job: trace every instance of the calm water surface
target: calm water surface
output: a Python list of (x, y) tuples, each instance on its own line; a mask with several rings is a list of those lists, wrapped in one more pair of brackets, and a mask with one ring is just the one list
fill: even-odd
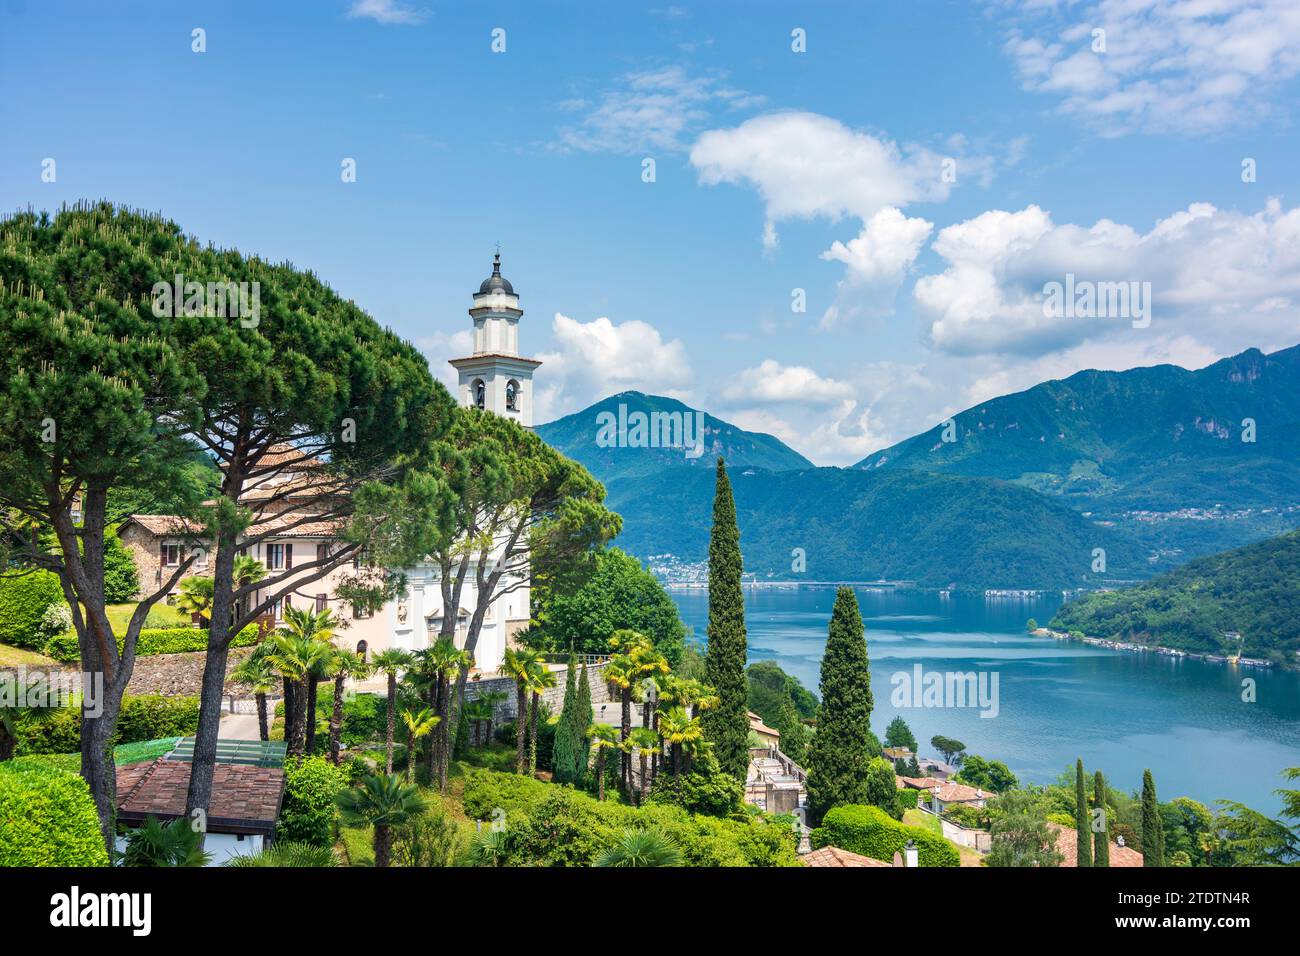
[[(1162, 801), (1185, 795), (1203, 802), (1229, 797), (1272, 815), (1282, 803), (1273, 790), (1286, 784), (1279, 771), (1300, 765), (1300, 673), (1224, 666), (1029, 637), (1023, 625), (1030, 616), (1045, 624), (1062, 601), (1057, 597), (997, 599), (930, 592), (857, 591), (866, 626), (875, 705), (872, 722), (878, 737), (896, 713), (911, 725), (925, 755), (939, 757), (927, 743), (937, 733), (963, 741), (971, 752), (1005, 762), (1023, 782), (1050, 783), (1082, 756), (1089, 773), (1100, 768), (1115, 786), (1129, 791), (1140, 787), (1143, 768), (1151, 768)], [(745, 592), (750, 660), (773, 659), (815, 693), (835, 589), (805, 586), (797, 589), (746, 588)], [(995, 718), (980, 718), (978, 709), (894, 707), (892, 674), (911, 671), (917, 662), (929, 670), (998, 673), (999, 713)], [(702, 641), (707, 627), (707, 591), (671, 589), (683, 620)], [(1256, 702), (1242, 702), (1242, 679), (1256, 680)]]

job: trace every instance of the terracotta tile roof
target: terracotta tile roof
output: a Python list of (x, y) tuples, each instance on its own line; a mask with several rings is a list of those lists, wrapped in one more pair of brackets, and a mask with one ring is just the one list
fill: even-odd
[[(231, 764), (216, 764), (207, 826), (213, 832), (272, 834), (278, 818), (284, 786), (283, 769)], [(153, 762), (119, 768), (117, 776), (118, 819), (126, 824), (141, 823), (149, 814), (165, 821), (183, 816), (192, 764), (182, 761), (172, 761), (162, 757)]]
[(914, 789), (930, 789), (939, 787), (942, 782), (933, 778), (918, 778), (896, 775), (896, 788), (901, 789), (908, 787)]
[(944, 803), (963, 802), (969, 802), (994, 797), (994, 792), (957, 783), (943, 782), (936, 788), (935, 793), (939, 800)]
[[(319, 452), (319, 447), (299, 448), (288, 443), (277, 443), (268, 447), (254, 466), (258, 470), (292, 463), (290, 470), (295, 471), (302, 469), (318, 467), (317, 457)], [(217, 461), (218, 467), (224, 470), (227, 466), (225, 461)]]
[(753, 712), (748, 712), (749, 726), (750, 730), (760, 734), (764, 734), (775, 737), (780, 737), (779, 731), (765, 725), (761, 717)]
[[(1077, 837), (1075, 830), (1055, 823), (1048, 823), (1049, 828), (1054, 832), (1055, 848), (1065, 858), (1060, 862), (1059, 867), (1076, 867)], [(1109, 867), (1140, 867), (1144, 866), (1142, 853), (1127, 846), (1121, 847), (1112, 840), (1110, 846)]]
[(834, 847), (828, 846), (807, 854), (801, 858), (804, 865), (812, 867), (887, 867), (892, 868), (892, 864)]
[(119, 531), (131, 522), (136, 523), (152, 534), (159, 536), (172, 534), (179, 535), (194, 535), (202, 532), (202, 526), (175, 515), (154, 515), (132, 514), (119, 526)]

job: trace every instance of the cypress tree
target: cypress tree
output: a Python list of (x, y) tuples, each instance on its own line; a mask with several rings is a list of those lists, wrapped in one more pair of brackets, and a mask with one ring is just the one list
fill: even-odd
[(1076, 785), (1075, 789), (1076, 805), (1075, 821), (1076, 831), (1076, 866), (1081, 867), (1092, 867), (1091, 832), (1083, 763), (1080, 757), (1076, 762)]
[(1149, 769), (1144, 771), (1142, 794), (1142, 828), (1141, 835), (1144, 867), (1159, 867), (1164, 865), (1164, 843), (1161, 820), (1153, 777)]
[(573, 716), (573, 732), (576, 743), (575, 754), (575, 782), (580, 784), (585, 780), (590, 763), (590, 741), (586, 734), (587, 728), (592, 724), (594, 716), (588, 670), (586, 664), (582, 666), (578, 686), (578, 694)]
[(866, 803), (869, 763), (870, 717), (873, 706), (865, 632), (855, 594), (851, 588), (841, 587), (838, 591), (829, 627), (829, 634), (821, 666), (820, 686), (821, 700), (817, 726), (810, 749), (807, 786), (809, 823), (817, 826), (826, 812), (837, 805)]
[(745, 779), (749, 762), (748, 747), (749, 725), (747, 710), (748, 687), (745, 673), (747, 648), (742, 589), (742, 561), (733, 495), (723, 460), (720, 456), (717, 461), (716, 484), (709, 554), (709, 620), (707, 634), (706, 678), (720, 700), (720, 705), (702, 714), (706, 739), (713, 744), (715, 754), (723, 772), (741, 781)]
[(553, 782), (564, 784), (574, 782), (576, 775), (577, 742), (573, 737), (574, 713), (577, 709), (578, 697), (575, 674), (576, 666), (576, 658), (571, 655), (568, 663), (565, 692), (560, 718), (556, 725), (552, 755)]
[(1101, 810), (1102, 831), (1095, 835), (1094, 844), (1094, 867), (1109, 867), (1109, 823), (1106, 794), (1106, 788), (1102, 772), (1098, 769), (1095, 774), (1094, 785), (1094, 797), (1095, 807)]

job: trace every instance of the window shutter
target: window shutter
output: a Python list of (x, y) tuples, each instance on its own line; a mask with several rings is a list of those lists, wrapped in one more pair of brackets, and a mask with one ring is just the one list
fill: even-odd
[(284, 546), (285, 550), (285, 568), (287, 569), (292, 568), (293, 562), (293, 547), (292, 543), (288, 543)]
[(160, 543), (159, 547), (160, 549), (160, 566), (166, 566), (167, 558), (167, 551), (165, 543)]

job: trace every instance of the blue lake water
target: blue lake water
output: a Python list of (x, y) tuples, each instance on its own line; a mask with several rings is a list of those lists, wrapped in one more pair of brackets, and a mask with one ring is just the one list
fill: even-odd
[[(1226, 797), (1274, 815), (1282, 803), (1272, 791), (1287, 784), (1280, 775), (1282, 768), (1300, 766), (1300, 674), (1181, 660), (1155, 654), (1118, 651), (1027, 635), (1023, 624), (1030, 616), (1045, 624), (1061, 602), (1059, 597), (990, 598), (923, 591), (859, 591), (858, 598), (866, 626), (874, 699), (873, 728), (879, 737), (895, 714), (901, 714), (915, 732), (923, 755), (940, 757), (927, 742), (937, 733), (965, 742), (969, 752), (1005, 762), (1023, 782), (1050, 783), (1082, 756), (1089, 773), (1100, 768), (1115, 787), (1131, 791), (1140, 787), (1143, 768), (1152, 769), (1161, 801), (1184, 795), (1206, 803)], [(815, 693), (835, 590), (829, 587), (804, 586), (797, 589), (747, 588), (745, 594), (750, 661), (773, 659)], [(893, 674), (913, 674), (916, 663), (929, 671), (998, 674), (998, 716), (982, 719), (978, 708), (893, 706)], [(683, 620), (702, 642), (707, 628), (707, 592), (701, 589), (670, 589)], [(1242, 701), (1245, 678), (1255, 680), (1255, 702)]]

